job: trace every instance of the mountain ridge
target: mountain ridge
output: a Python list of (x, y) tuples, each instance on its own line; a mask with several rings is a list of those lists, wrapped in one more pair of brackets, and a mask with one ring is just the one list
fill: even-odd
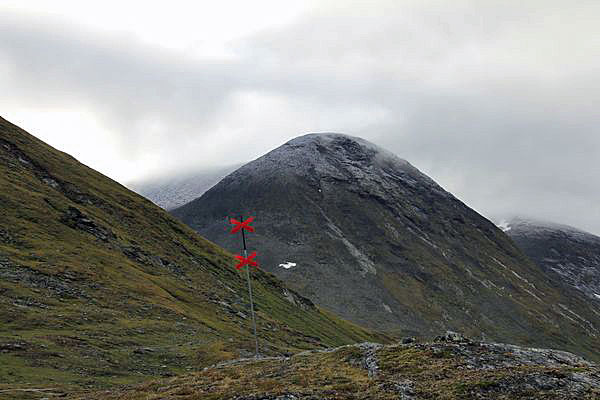
[[(366, 326), (409, 334), (417, 332), (431, 334), (442, 329), (462, 331), (472, 336), (484, 335), (495, 340), (521, 344), (557, 347), (594, 355), (597, 345), (598, 314), (576, 294), (547, 284), (547, 277), (493, 223), (474, 211), (406, 161), (366, 141), (342, 134), (308, 134), (292, 140), (233, 172), (199, 198), (171, 212), (205, 236), (226, 248), (233, 249), (235, 245), (222, 226), (226, 217), (240, 214), (256, 216), (256, 232), (250, 245), (258, 251), (266, 269), (276, 274), (301, 293), (345, 318)], [(570, 316), (576, 309), (580, 318)], [(586, 345), (574, 344), (581, 339)]]
[(582, 293), (597, 304), (600, 299), (600, 237), (580, 229), (568, 225), (524, 217), (516, 217), (504, 221), (506, 232), (525, 253), (552, 278), (556, 285), (566, 284)]
[(131, 182), (125, 185), (131, 190), (147, 198), (165, 210), (173, 209), (201, 196), (204, 192), (212, 187), (228, 174), (236, 169), (241, 165), (234, 165), (217, 168), (210, 168), (182, 173), (183, 174), (168, 174), (164, 176), (152, 177), (145, 179)]

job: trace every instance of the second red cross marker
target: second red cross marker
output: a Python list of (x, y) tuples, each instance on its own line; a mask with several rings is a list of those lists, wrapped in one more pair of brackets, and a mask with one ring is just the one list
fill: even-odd
[(240, 259), (240, 263), (236, 265), (236, 269), (240, 270), (240, 269), (244, 267), (245, 265), (258, 267), (258, 262), (253, 259), (257, 256), (257, 252), (252, 252), (247, 258), (240, 255), (235, 256), (239, 261)]

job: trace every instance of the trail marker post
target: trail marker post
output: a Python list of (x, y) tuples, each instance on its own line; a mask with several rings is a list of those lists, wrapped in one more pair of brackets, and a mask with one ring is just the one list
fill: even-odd
[(231, 218), (229, 222), (234, 225), (230, 233), (235, 234), (241, 230), (242, 235), (243, 251), (243, 256), (237, 255), (235, 256), (240, 262), (236, 265), (236, 269), (240, 270), (246, 265), (246, 276), (247, 280), (250, 304), (254, 336), (255, 340), (255, 358), (259, 359), (259, 352), (257, 332), (255, 314), (254, 310), (252, 290), (250, 274), (250, 266), (258, 267), (258, 262), (253, 259), (257, 256), (255, 250), (249, 257), (248, 254), (245, 235), (245, 231), (254, 232), (254, 227), (250, 226), (250, 224), (254, 219), (254, 217), (249, 217), (244, 221), (242, 215), (239, 221), (233, 218)]

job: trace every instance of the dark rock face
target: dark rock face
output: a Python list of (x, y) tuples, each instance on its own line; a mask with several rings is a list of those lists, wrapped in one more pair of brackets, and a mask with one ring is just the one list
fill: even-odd
[(109, 239), (115, 239), (115, 236), (110, 229), (104, 227), (95, 222), (89, 217), (84, 214), (77, 208), (70, 206), (60, 221), (73, 228), (81, 230), (86, 232), (105, 242), (109, 241)]
[[(250, 250), (257, 250), (262, 268), (274, 273), (316, 303), (346, 318), (369, 327), (413, 335), (433, 335), (441, 330), (462, 331), (469, 335), (503, 341), (566, 348), (582, 353), (598, 346), (596, 336), (600, 318), (580, 297), (548, 285), (544, 273), (528, 259), (500, 229), (461, 202), (407, 162), (362, 139), (336, 134), (310, 134), (293, 140), (235, 171), (199, 198), (171, 212), (206, 237), (233, 252), (239, 252), (239, 238), (229, 234), (227, 216), (254, 215), (257, 232), (249, 237)], [(575, 309), (580, 318), (564, 317)]]
[(503, 225), (504, 230), (526, 254), (548, 274), (558, 284), (566, 284), (583, 293), (591, 300), (600, 301), (600, 237), (594, 235), (569, 226), (520, 218), (514, 218)]
[[(74, 273), (68, 273), (58, 276), (46, 273), (10, 262), (6, 259), (0, 258), (0, 279), (6, 282), (10, 282), (15, 283), (23, 287), (34, 289), (43, 289), (48, 291), (47, 296), (53, 298), (63, 299), (90, 298), (89, 292), (102, 288), (98, 283), (86, 281), (83, 276), (80, 276)], [(22, 305), (43, 308), (49, 308), (45, 305), (30, 298), (15, 299), (14, 303)]]

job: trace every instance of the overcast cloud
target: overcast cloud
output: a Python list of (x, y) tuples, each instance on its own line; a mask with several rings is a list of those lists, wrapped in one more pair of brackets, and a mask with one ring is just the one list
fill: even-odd
[[(106, 29), (82, 10), (80, 14), (46, 13), (15, 7), (0, 10), (0, 114), (83, 162), (124, 183), (180, 170), (230, 164), (256, 157), (290, 139), (306, 132), (332, 131), (361, 136), (387, 148), (406, 159), (478, 211), (489, 217), (520, 214), (566, 223), (600, 234), (600, 114), (597, 109), (600, 102), (600, 1), (453, 1), (309, 2), (291, 11), (264, 1), (252, 9), (238, 11), (254, 22), (246, 22), (231, 3), (198, 21), (185, 15), (202, 12), (202, 7), (188, 10), (185, 4), (176, 2), (177, 12), (157, 9), (152, 18), (136, 9), (106, 2), (121, 18)], [(147, 25), (132, 23), (146, 17)]]

